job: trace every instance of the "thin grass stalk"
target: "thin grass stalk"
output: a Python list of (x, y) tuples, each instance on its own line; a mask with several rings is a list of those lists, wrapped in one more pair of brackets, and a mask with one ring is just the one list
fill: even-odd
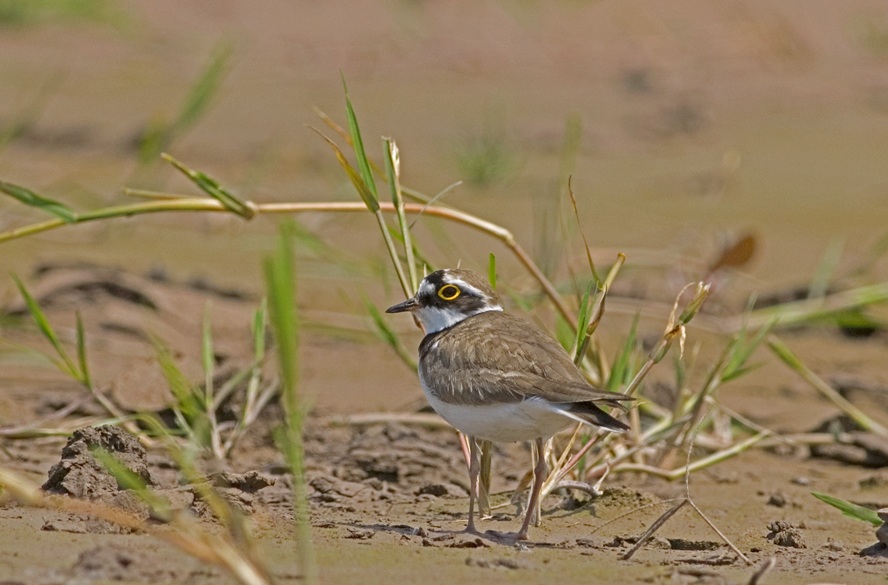
[[(365, 153), (359, 127), (347, 93), (346, 98), (351, 138), (351, 143), (355, 152), (359, 171), (354, 169), (336, 143), (315, 128), (309, 127), (314, 131), (331, 147), (340, 165), (346, 173), (362, 200), (365, 206), (376, 218), (388, 253), (405, 296), (411, 296), (414, 291), (407, 279), (383, 214), (380, 210), (380, 203), (370, 163)], [(403, 213), (394, 202), (392, 207), (396, 213)]]
[(365, 306), (371, 318), (378, 337), (393, 349), (398, 356), (410, 369), (416, 371), (417, 365), (414, 352), (407, 349), (400, 340), (398, 336), (383, 317), (378, 308), (369, 299), (365, 299)]
[(253, 336), (254, 362), (248, 383), (242, 414), (238, 421), (238, 426), (232, 436), (236, 436), (254, 420), (262, 406), (258, 410), (256, 406), (259, 394), (259, 388), (262, 372), (261, 365), (264, 361), (266, 354), (267, 310), (267, 298), (263, 297), (259, 307), (255, 313), (251, 327)]
[(393, 204), (395, 208), (401, 235), (404, 244), (405, 256), (410, 287), (409, 291), (405, 291), (408, 296), (419, 287), (418, 275), (411, 234), (404, 209), (404, 203), (400, 181), (400, 161), (399, 150), (394, 140), (386, 137), (383, 142), (384, 146), (386, 174)]
[(671, 420), (676, 421), (683, 420), (683, 430), (676, 435), (672, 445), (673, 449), (683, 449), (692, 435), (693, 429), (698, 426), (702, 418), (701, 414), (707, 398), (712, 395), (722, 382), (722, 373), (739, 337), (736, 337), (726, 345), (722, 353), (713, 365), (704, 383), (696, 394), (689, 396), (687, 400), (678, 404)]
[(56, 367), (64, 373), (82, 384), (86, 384), (86, 378), (65, 349), (55, 330), (50, 323), (36, 299), (30, 293), (16, 274), (11, 275), (26, 305), (28, 311), (44, 338), (50, 343), (59, 359), (52, 360)]
[(412, 287), (405, 274), (399, 258), (398, 254), (387, 225), (383, 211), (378, 207), (373, 213), (377, 221), (387, 250), (391, 258), (397, 274), (400, 285), (406, 297), (412, 296), (416, 290)]
[(785, 364), (798, 374), (825, 398), (831, 402), (860, 427), (864, 430), (873, 432), (883, 437), (888, 437), (888, 430), (842, 396), (827, 383), (803, 363), (777, 336), (772, 334), (768, 338), (768, 346), (777, 357)]
[[(598, 291), (593, 301), (591, 314), (581, 347), (576, 356), (585, 356), (590, 347), (593, 354), (599, 380), (607, 380), (610, 375), (610, 370), (606, 356), (601, 348), (599, 340), (594, 334), (604, 314), (607, 293), (615, 280), (617, 275), (625, 263), (627, 257), (623, 254), (619, 253), (615, 262), (612, 266), (603, 282), (599, 281), (597, 274), (593, 273), (596, 281), (600, 282)], [(594, 270), (591, 264), (591, 254), (586, 243), (590, 266)]]
[(121, 425), (129, 432), (139, 438), (143, 445), (150, 446), (153, 442), (141, 432), (114, 403), (96, 388), (91, 377), (87, 354), (87, 347), (84, 327), (79, 312), (76, 313), (75, 339), (76, 345), (77, 363), (69, 355), (62, 344), (60, 339), (37, 301), (30, 293), (23, 283), (16, 275), (12, 274), (13, 279), (26, 304), (28, 311), (40, 330), (42, 335), (48, 340), (58, 355), (59, 359), (46, 356), (61, 372), (69, 376), (83, 386), (103, 409), (111, 416), (121, 421)]
[(541, 489), (541, 494), (539, 499), (543, 500), (549, 493), (558, 488), (562, 481), (597, 442), (591, 436), (585, 444), (583, 444), (577, 452), (572, 453), (573, 446), (583, 429), (585, 425), (579, 423), (575, 428), (571, 437), (545, 481)]
[(679, 502), (669, 509), (654, 521), (648, 529), (639, 537), (634, 545), (626, 552), (620, 558), (624, 560), (629, 560), (667, 521), (685, 505), (689, 503), (688, 498), (682, 498)]
[(314, 585), (319, 580), (311, 531), (304, 463), (303, 428), (304, 410), (297, 386), (298, 366), (298, 330), (295, 300), (295, 281), (292, 246), (292, 230), (285, 224), (281, 226), (277, 249), (274, 255), (265, 259), (264, 268), (272, 327), (277, 341), (278, 356), (285, 420), (282, 436), (283, 449), (292, 471), (294, 499), (293, 504), (297, 534), (297, 553), (305, 582)]
[(224, 455), (216, 412), (215, 379), (215, 362), (210, 314), (210, 307), (209, 302), (206, 307), (203, 321), (201, 343), (201, 357), (205, 376), (203, 396), (201, 400), (203, 413), (207, 420), (210, 445), (213, 455), (218, 459), (223, 459)]
[(677, 298), (670, 318), (665, 331), (656, 345), (649, 354), (648, 358), (623, 392), (627, 395), (633, 395), (651, 368), (663, 359), (676, 339), (677, 337), (682, 345), (685, 332), (685, 327), (696, 315), (702, 307), (703, 303), (708, 296), (710, 287), (699, 282), (697, 292), (679, 316), (675, 318), (679, 299)]
[(217, 94), (233, 51), (230, 43), (224, 42), (215, 46), (207, 63), (190, 88), (175, 119), (170, 122), (154, 121), (144, 133), (139, 144), (139, 162), (144, 165), (153, 162), (159, 153), (170, 145), (178, 137), (191, 128), (206, 111), (213, 97)]
[(734, 553), (748, 565), (752, 565), (753, 563), (708, 517), (696, 504), (689, 496), (688, 503), (697, 514), (722, 540)]
[[(404, 294), (409, 297), (415, 292), (415, 287), (408, 281), (387, 225), (384, 214), (380, 211), (378, 190), (376, 186), (373, 169), (365, 149), (359, 123), (349, 94), (344, 75), (342, 80), (346, 103), (346, 110), (350, 137), (359, 173), (355, 174), (344, 157), (337, 154), (341, 165), (350, 177), (358, 192), (368, 209), (376, 217), (385, 245), (393, 264)], [(386, 148), (386, 165), (391, 164), (391, 173), (393, 177), (397, 175), (397, 162), (392, 158), (398, 153)], [(403, 215), (403, 209), (398, 206), (397, 201), (392, 201), (397, 215)], [(397, 192), (397, 185), (392, 178), (392, 190)], [(406, 246), (410, 235), (403, 234)], [(332, 141), (324, 137), (332, 145)], [(393, 194), (393, 198), (397, 198), (397, 194)]]
[(714, 391), (721, 383), (729, 359), (734, 352), (741, 334), (738, 333), (727, 343), (719, 356), (712, 365), (700, 390), (695, 394), (688, 396), (686, 400), (677, 402), (673, 415), (673, 421), (691, 414), (691, 418), (696, 419), (707, 397), (712, 395)]

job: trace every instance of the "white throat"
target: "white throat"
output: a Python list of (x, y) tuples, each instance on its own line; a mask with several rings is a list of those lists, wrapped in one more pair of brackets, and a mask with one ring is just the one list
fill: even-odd
[(453, 326), (465, 319), (471, 316), (490, 311), (503, 311), (502, 307), (498, 305), (485, 306), (471, 313), (467, 313), (452, 309), (437, 307), (423, 307), (415, 312), (422, 323), (426, 335), (434, 333)]

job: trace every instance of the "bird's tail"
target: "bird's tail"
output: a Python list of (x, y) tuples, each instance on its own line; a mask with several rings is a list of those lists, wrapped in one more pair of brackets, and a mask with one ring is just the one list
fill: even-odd
[[(562, 414), (579, 422), (603, 428), (612, 432), (621, 433), (629, 429), (628, 425), (610, 415), (600, 408), (593, 402), (589, 401), (585, 402), (561, 404), (559, 409)], [(623, 406), (618, 403), (615, 406)]]

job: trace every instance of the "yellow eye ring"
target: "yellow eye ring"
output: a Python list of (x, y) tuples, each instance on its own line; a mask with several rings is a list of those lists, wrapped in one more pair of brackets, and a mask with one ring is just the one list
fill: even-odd
[(447, 284), (438, 289), (437, 295), (442, 299), (446, 301), (452, 301), (456, 299), (461, 294), (461, 290), (456, 286), (452, 284)]

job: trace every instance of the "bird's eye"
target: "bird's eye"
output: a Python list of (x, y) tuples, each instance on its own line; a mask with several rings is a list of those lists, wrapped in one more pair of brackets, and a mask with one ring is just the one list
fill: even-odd
[(447, 284), (438, 289), (437, 293), (440, 298), (446, 301), (453, 301), (461, 294), (461, 290), (456, 286), (452, 284)]

